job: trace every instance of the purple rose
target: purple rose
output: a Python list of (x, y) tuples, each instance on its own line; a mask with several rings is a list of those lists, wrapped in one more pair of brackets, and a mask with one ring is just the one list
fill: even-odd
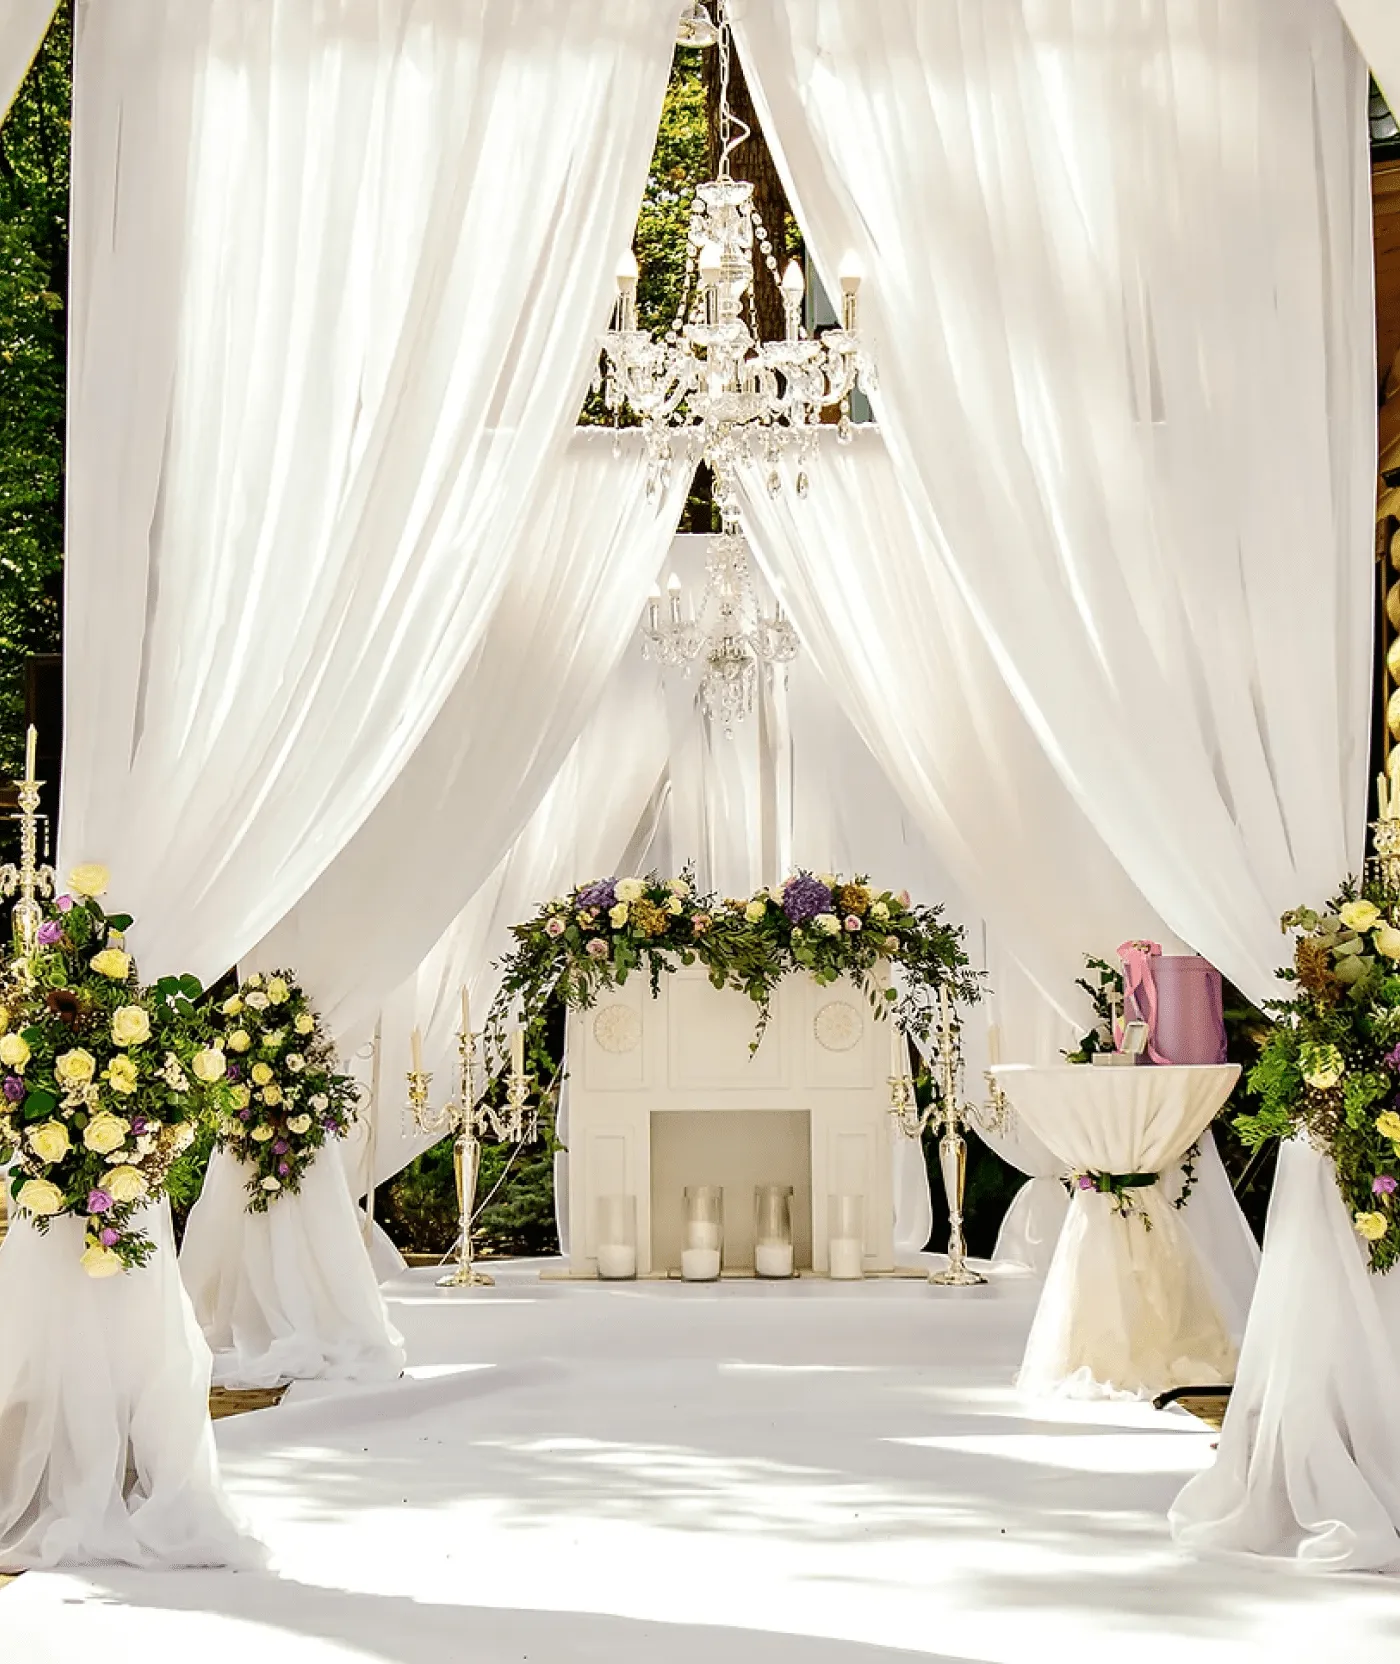
[(246, 1122), (251, 1118), (251, 1110), (245, 1107), (239, 1111), (240, 1119)]
[(46, 920), (40, 925), (38, 933), (38, 942), (44, 946), (52, 946), (63, 939), (63, 926), (58, 921)]
[(1397, 1044), (1392, 1050), (1384, 1059), (1385, 1063), (1395, 1070), (1400, 1070), (1400, 1044)]
[(862, 924), (860, 919), (856, 914), (851, 914), (846, 917), (844, 921), (844, 928), (849, 933), (859, 932), (862, 928)]
[(286, 1154), (289, 1147), (286, 1141), (278, 1139), (273, 1146), (273, 1153), (280, 1156)]
[(137, 1115), (132, 1120), (130, 1129), (133, 1136), (140, 1137), (145, 1133), (147, 1125), (147, 1119), (141, 1115)]
[(289, 1163), (281, 1162), (278, 1166), (278, 1174), (284, 1177), (290, 1173)]
[(75, 901), (73, 897), (64, 893), (56, 899), (55, 905), (58, 910), (65, 913), (73, 909), (75, 905)]
[(1078, 1187), (1082, 1190), (1092, 1190), (1096, 1188), (1096, 1181), (1091, 1175), (1082, 1175), (1077, 1179)]
[(1397, 1189), (1397, 1180), (1389, 1175), (1381, 1175), (1374, 1180), (1372, 1188), (1374, 1194), (1387, 1196), (1395, 1193)]
[(226, 1075), (229, 1080), (235, 1082), (241, 1080), (242, 1072), (239, 1065), (231, 1061), (226, 1064)]
[(101, 1214), (110, 1210), (113, 1205), (113, 1200), (110, 1194), (98, 1187), (90, 1191), (87, 1201), (86, 1210), (89, 1214)]
[(104, 1227), (99, 1233), (99, 1240), (104, 1247), (113, 1247), (119, 1240), (119, 1232), (111, 1227)]
[(547, 935), (556, 939), (565, 933), (566, 927), (564, 920), (554, 915), (546, 922), (545, 929)]
[(5, 1077), (3, 1084), (4, 1097), (12, 1103), (17, 1103), (24, 1098), (26, 1091), (24, 1083), (18, 1076), (11, 1074)]
[(591, 908), (605, 911), (611, 909), (616, 903), (615, 885), (617, 880), (615, 876), (604, 880), (599, 880), (584, 887), (577, 892), (576, 905), (580, 908)]
[(804, 873), (793, 879), (785, 886), (782, 907), (789, 921), (795, 925), (805, 925), (819, 914), (831, 911), (833, 904), (832, 894), (828, 887), (809, 874)]

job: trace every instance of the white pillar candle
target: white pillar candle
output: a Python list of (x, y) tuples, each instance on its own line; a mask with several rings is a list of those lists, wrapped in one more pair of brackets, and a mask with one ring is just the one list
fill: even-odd
[(689, 1281), (708, 1281), (718, 1279), (720, 1271), (720, 1252), (718, 1248), (692, 1247), (682, 1251), (682, 1278)]
[(414, 1072), (422, 1074), (423, 1070), (421, 1031), (416, 1025), (412, 1032), (411, 1040), (412, 1066)]
[(769, 1278), (791, 1278), (794, 1266), (793, 1247), (791, 1243), (779, 1242), (759, 1242), (755, 1249), (755, 1268), (757, 1276)]
[(635, 1248), (630, 1244), (599, 1244), (597, 1257), (599, 1277), (603, 1279), (629, 1279), (635, 1277), (637, 1270), (637, 1257)]
[(851, 1237), (833, 1237), (828, 1244), (829, 1276), (837, 1280), (855, 1280), (863, 1277), (863, 1245), (859, 1239)]

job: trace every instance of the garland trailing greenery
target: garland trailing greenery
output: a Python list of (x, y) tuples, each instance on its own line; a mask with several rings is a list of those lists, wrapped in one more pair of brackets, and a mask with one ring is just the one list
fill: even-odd
[(68, 891), (46, 906), (35, 952), (9, 961), (0, 988), (0, 1162), (14, 1159), (11, 1187), (17, 1207), (42, 1233), (60, 1216), (80, 1219), (84, 1226), (83, 1270), (101, 1278), (147, 1263), (155, 1245), (138, 1223), (140, 1207), (164, 1194), (171, 1168), (204, 1121), (227, 1103), (226, 1060), (203, 1013), (195, 1007), (202, 991), (197, 979), (169, 977), (143, 988), (122, 942), (130, 917), (106, 914), (99, 900), (109, 883), (106, 869), (92, 863), (73, 870)]
[(229, 1055), (230, 1105), (218, 1121), (217, 1140), (250, 1168), (247, 1211), (263, 1212), (283, 1194), (297, 1192), (308, 1167), (326, 1142), (344, 1137), (354, 1120), (359, 1094), (355, 1081), (338, 1070), (334, 1046), (293, 973), (252, 974), (217, 1010), (223, 1045)]
[[(762, 1042), (776, 989), (786, 976), (802, 971), (824, 985), (847, 976), (860, 987), (878, 1017), (891, 1017), (915, 1042), (928, 1042), (936, 1021), (940, 989), (962, 1002), (976, 1001), (982, 992), (981, 976), (969, 967), (960, 929), (943, 922), (941, 907), (914, 904), (906, 891), (876, 890), (865, 878), (802, 872), (745, 900), (698, 894), (690, 869), (678, 878), (643, 877), (598, 879), (544, 905), (528, 920), (511, 927), (516, 946), (502, 963), (503, 979), (487, 1021), (487, 1054), (504, 1057), (508, 1021), (515, 1010), (523, 1010), (530, 1059), (544, 1054), (548, 1004), (553, 997), (578, 1010), (592, 1006), (603, 989), (621, 986), (633, 972), (644, 971), (655, 997), (663, 974), (697, 962), (704, 965), (714, 986), (744, 992), (759, 1008), (753, 1050)], [(891, 968), (899, 971), (902, 991), (888, 984)]]
[(1400, 1186), (1400, 1115), (1396, 1110), (1400, 1071), (1400, 914), (1397, 898), (1372, 880), (1361, 887), (1351, 880), (1322, 914), (1304, 907), (1284, 915), (1283, 930), (1296, 932), (1293, 967), (1278, 974), (1297, 989), (1292, 998), (1269, 1003), (1266, 1009), (1278, 1018), (1248, 1079), (1260, 1104), (1257, 1113), (1238, 1117), (1234, 1126), (1251, 1147), (1302, 1133), (1334, 1162), (1338, 1185), (1357, 1232), (1368, 1246), (1370, 1270), (1385, 1273), (1400, 1259), (1400, 1230), (1396, 1222), (1396, 1193)]

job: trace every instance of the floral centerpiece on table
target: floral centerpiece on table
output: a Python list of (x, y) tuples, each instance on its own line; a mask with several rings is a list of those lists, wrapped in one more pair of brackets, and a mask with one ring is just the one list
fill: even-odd
[(1271, 1003), (1265, 1008), (1278, 1018), (1248, 1079), (1260, 1102), (1259, 1112), (1236, 1119), (1237, 1130), (1251, 1146), (1302, 1132), (1333, 1161), (1340, 1190), (1358, 1234), (1368, 1246), (1371, 1271), (1386, 1272), (1400, 1259), (1400, 1212), (1396, 1205), (1400, 1171), (1400, 908), (1384, 886), (1369, 882), (1362, 888), (1350, 882), (1323, 912), (1300, 908), (1283, 916), (1283, 927), (1296, 933), (1292, 967), (1278, 974), (1297, 989), (1292, 998)]
[(217, 1010), (216, 1018), (229, 1061), (230, 1101), (217, 1126), (217, 1143), (253, 1169), (247, 1186), (249, 1211), (262, 1212), (283, 1194), (297, 1192), (308, 1167), (326, 1142), (345, 1137), (355, 1117), (360, 1092), (354, 1080), (338, 1070), (334, 1046), (300, 985), (288, 971), (252, 975)]
[[(745, 993), (758, 1007), (755, 1049), (763, 1037), (774, 992), (785, 977), (802, 972), (825, 984), (847, 975), (859, 984), (881, 1016), (893, 1013), (907, 1033), (925, 1040), (933, 1027), (941, 987), (965, 1001), (979, 997), (981, 981), (969, 967), (959, 931), (942, 921), (940, 908), (914, 905), (907, 893), (873, 889), (865, 879), (800, 873), (747, 899), (722, 900), (697, 892), (690, 870), (676, 878), (642, 877), (597, 879), (545, 904), (531, 918), (512, 927), (515, 946), (502, 965), (504, 976), (487, 1025), (488, 1050), (502, 1056), (507, 1018), (520, 1005), (533, 1054), (542, 1043), (548, 1002), (556, 996), (571, 1008), (589, 1008), (604, 988), (619, 986), (637, 970), (645, 970), (654, 996), (662, 974), (700, 962), (716, 988), (730, 987)], [(891, 965), (902, 972), (903, 993), (888, 984)]]
[(143, 989), (122, 941), (131, 918), (106, 915), (99, 899), (108, 887), (107, 869), (91, 863), (74, 869), (67, 892), (46, 905), (35, 952), (10, 960), (0, 981), (0, 1160), (13, 1159), (10, 1187), (16, 1206), (42, 1233), (55, 1218), (76, 1217), (86, 1226), (82, 1267), (96, 1278), (146, 1264), (155, 1245), (135, 1221), (140, 1207), (161, 1196), (170, 1167), (192, 1140), (200, 1121), (224, 1104), (226, 1059), (195, 1005), (203, 990), (194, 978), (167, 978)]

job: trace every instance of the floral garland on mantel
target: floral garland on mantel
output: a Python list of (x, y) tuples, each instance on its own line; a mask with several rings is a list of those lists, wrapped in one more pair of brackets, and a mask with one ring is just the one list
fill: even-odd
[[(655, 997), (663, 974), (697, 962), (704, 965), (714, 986), (744, 992), (759, 1009), (752, 1051), (762, 1042), (776, 989), (785, 977), (802, 972), (825, 985), (847, 976), (860, 987), (878, 1017), (891, 1017), (910, 1038), (927, 1042), (937, 1019), (940, 989), (962, 1002), (975, 1002), (982, 993), (981, 975), (970, 968), (960, 929), (943, 921), (941, 907), (913, 903), (907, 892), (874, 889), (866, 878), (801, 872), (744, 900), (697, 893), (690, 869), (679, 877), (612, 877), (591, 882), (541, 906), (531, 918), (510, 928), (516, 946), (501, 963), (503, 979), (487, 1021), (488, 1054), (503, 1057), (509, 1017), (520, 1008), (532, 1054), (543, 1044), (547, 1007), (554, 997), (576, 1010), (589, 1008), (604, 989), (621, 986), (633, 972), (645, 971)], [(903, 994), (884, 981), (891, 965), (902, 971)]]
[(1257, 1147), (1273, 1137), (1287, 1138), (1301, 1132), (1333, 1160), (1339, 1189), (1368, 1252), (1371, 1271), (1385, 1273), (1400, 1260), (1400, 1222), (1395, 1208), (1400, 1172), (1400, 901), (1370, 880), (1362, 889), (1350, 882), (1322, 913), (1303, 907), (1283, 916), (1283, 928), (1297, 932), (1292, 968), (1278, 973), (1298, 990), (1292, 998), (1269, 1003), (1265, 1008), (1278, 1018), (1250, 1075), (1249, 1086), (1262, 1102), (1257, 1114), (1238, 1117), (1235, 1124), (1246, 1143)]
[(345, 1137), (354, 1119), (360, 1093), (355, 1081), (338, 1070), (335, 1049), (305, 993), (289, 971), (250, 975), (218, 1009), (217, 1021), (229, 1059), (230, 1104), (217, 1123), (217, 1142), (253, 1170), (247, 1185), (249, 1212), (263, 1212), (282, 1195), (297, 1192), (311, 1162), (328, 1141)]
[(16, 1207), (43, 1233), (57, 1217), (80, 1218), (85, 1228), (81, 1266), (93, 1278), (107, 1277), (147, 1263), (155, 1244), (136, 1222), (141, 1207), (163, 1195), (170, 1167), (195, 1136), (197, 1125), (226, 1102), (225, 1059), (196, 1003), (203, 992), (197, 979), (169, 977), (142, 988), (122, 938), (132, 919), (105, 913), (99, 899), (108, 887), (108, 871), (95, 863), (74, 868), (67, 891), (46, 905), (35, 952), (10, 960), (0, 981), (0, 1161), (14, 1160), (10, 1183)]

